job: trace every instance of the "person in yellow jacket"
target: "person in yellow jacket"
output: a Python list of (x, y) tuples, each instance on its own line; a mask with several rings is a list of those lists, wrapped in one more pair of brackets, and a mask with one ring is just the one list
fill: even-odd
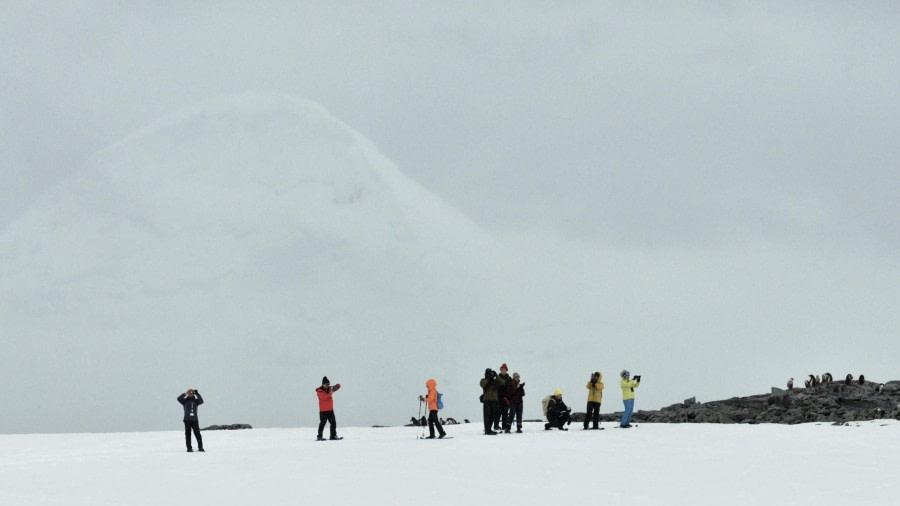
[(636, 375), (632, 381), (630, 371), (624, 370), (620, 372), (621, 379), (622, 377), (620, 384), (622, 391), (624, 407), (623, 415), (620, 424), (620, 428), (630, 428), (631, 424), (630, 423), (633, 411), (634, 401), (634, 389), (640, 386), (641, 375)]
[(595, 430), (599, 429), (599, 412), (602, 401), (602, 397), (604, 386), (602, 379), (602, 375), (598, 370), (591, 375), (589, 382), (585, 385), (588, 390), (587, 407), (583, 427), (584, 431), (589, 429), (589, 422), (593, 422), (591, 429)]

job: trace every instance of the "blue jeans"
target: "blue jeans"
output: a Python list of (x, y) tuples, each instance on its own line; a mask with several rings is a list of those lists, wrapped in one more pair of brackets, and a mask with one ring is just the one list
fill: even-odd
[(624, 410), (620, 424), (622, 426), (630, 424), (631, 419), (634, 405), (634, 399), (627, 399), (623, 400), (624, 406)]

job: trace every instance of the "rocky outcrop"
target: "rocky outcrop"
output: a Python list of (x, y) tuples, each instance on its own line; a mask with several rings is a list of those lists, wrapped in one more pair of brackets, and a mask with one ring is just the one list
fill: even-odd
[[(790, 390), (775, 388), (770, 393), (704, 403), (697, 402), (695, 398), (654, 411), (637, 411), (633, 416), (634, 422), (667, 423), (739, 423), (750, 424), (769, 423), (792, 424), (812, 422), (829, 422), (840, 424), (848, 422), (892, 418), (900, 419), (900, 381), (893, 381), (883, 384), (868, 381), (863, 384), (856, 382), (848, 384), (842, 382), (820, 383), (809, 388), (797, 388)], [(600, 415), (602, 421), (618, 421), (622, 415), (618, 413)]]
[(201, 429), (202, 431), (223, 430), (233, 430), (252, 429), (252, 426), (248, 424), (233, 424), (229, 425), (212, 425), (208, 427)]

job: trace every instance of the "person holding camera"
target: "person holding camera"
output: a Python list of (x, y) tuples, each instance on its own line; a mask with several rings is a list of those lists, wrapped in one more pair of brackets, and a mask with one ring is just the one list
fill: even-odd
[(561, 389), (556, 389), (550, 398), (547, 407), (547, 415), (548, 423), (545, 424), (545, 430), (550, 430), (554, 427), (564, 431), (569, 430), (563, 426), (571, 423), (571, 409), (563, 402)]
[(583, 427), (584, 431), (589, 429), (589, 422), (593, 422), (591, 429), (595, 430), (599, 429), (600, 410), (604, 385), (602, 381), (602, 375), (598, 370), (591, 375), (589, 382), (585, 385), (589, 392), (587, 400), (587, 407)]
[(428, 420), (429, 436), (427, 439), (435, 439), (435, 426), (439, 434), (439, 438), (444, 438), (446, 434), (439, 419), (438, 414), (439, 409), (438, 404), (438, 393), (436, 389), (436, 379), (430, 379), (426, 381), (427, 393), (425, 397), (420, 396), (420, 401), (426, 402), (429, 412)]
[(317, 441), (324, 441), (323, 432), (326, 422), (330, 424), (330, 440), (338, 440), (343, 438), (337, 436), (336, 427), (336, 420), (334, 412), (334, 408), (333, 393), (340, 389), (341, 385), (337, 384), (332, 388), (329, 380), (326, 376), (322, 378), (322, 385), (316, 389), (319, 403), (320, 417), (320, 422), (318, 428)]
[(631, 379), (629, 370), (624, 370), (620, 372), (621, 379), (620, 384), (622, 391), (624, 407), (623, 415), (620, 422), (620, 428), (629, 428), (633, 426), (630, 423), (633, 411), (634, 403), (634, 389), (640, 386), (641, 375), (636, 375)]
[(506, 386), (506, 397), (508, 404), (508, 418), (504, 429), (506, 433), (510, 433), (514, 420), (517, 428), (516, 433), (522, 433), (523, 398), (525, 395), (524, 385), (518, 373), (513, 373), (511, 381)]
[(484, 378), (480, 380), (480, 385), (483, 390), (481, 398), (483, 405), (483, 410), (485, 435), (495, 435), (499, 434), (492, 429), (492, 425), (499, 412), (499, 390), (504, 384), (503, 380), (499, 379), (497, 373), (488, 367), (485, 371)]
[(197, 407), (204, 402), (198, 391), (194, 388), (189, 388), (186, 392), (181, 394), (177, 397), (177, 401), (183, 406), (184, 413), (183, 420), (185, 428), (185, 436), (187, 452), (193, 452), (191, 436), (192, 430), (197, 442), (199, 452), (205, 452), (200, 431)]

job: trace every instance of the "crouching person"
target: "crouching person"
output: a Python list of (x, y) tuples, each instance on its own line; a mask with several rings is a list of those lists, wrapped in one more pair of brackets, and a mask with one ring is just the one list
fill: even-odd
[(556, 389), (553, 395), (549, 399), (547, 407), (547, 415), (548, 423), (545, 424), (545, 430), (550, 430), (556, 428), (564, 431), (569, 430), (564, 426), (571, 423), (571, 409), (563, 402), (561, 389)]

